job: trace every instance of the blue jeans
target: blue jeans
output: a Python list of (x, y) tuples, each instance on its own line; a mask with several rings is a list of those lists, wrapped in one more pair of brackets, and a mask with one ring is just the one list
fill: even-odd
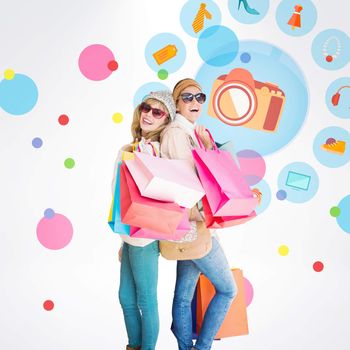
[(236, 284), (226, 258), (222, 249), (216, 238), (212, 238), (212, 250), (202, 259), (177, 261), (177, 277), (172, 312), (173, 319), (172, 330), (178, 342), (179, 350), (189, 350), (193, 347), (192, 336), (192, 322), (191, 303), (200, 273), (202, 273), (211, 281), (215, 288), (216, 293), (209, 305), (204, 317), (201, 330), (199, 334), (194, 348), (198, 350), (204, 350), (211, 349), (212, 342), (224, 319), (233, 299), (237, 292)]
[(123, 310), (124, 317), (128, 338), (128, 345), (132, 347), (142, 346), (142, 350), (154, 350), (157, 341), (159, 330), (159, 321), (157, 295), (159, 249), (157, 240), (143, 247), (134, 246), (124, 243), (122, 254), (120, 279), (119, 296), (119, 300)]

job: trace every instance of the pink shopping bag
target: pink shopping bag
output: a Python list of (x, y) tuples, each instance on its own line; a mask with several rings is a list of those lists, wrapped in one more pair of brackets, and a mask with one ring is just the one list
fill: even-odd
[(258, 204), (258, 200), (254, 197), (252, 192), (234, 160), (229, 152), (218, 149), (209, 131), (208, 132), (212, 141), (213, 150), (206, 150), (197, 134), (196, 134), (200, 147), (193, 149), (192, 153), (201, 183), (205, 191), (210, 208), (214, 216), (235, 216), (250, 215)]
[(135, 160), (126, 161), (125, 163), (133, 178), (141, 194), (146, 197), (169, 202), (174, 202), (183, 207), (191, 208), (204, 196), (204, 190), (194, 170), (189, 161), (185, 160), (167, 159), (156, 157), (143, 153), (135, 153)]
[(160, 240), (174, 240), (172, 241), (181, 240), (185, 235), (185, 234), (189, 232), (191, 228), (187, 212), (185, 211), (184, 215), (180, 223), (174, 232), (170, 233), (160, 232), (143, 228), (139, 228), (131, 226), (130, 229), (130, 236), (134, 237), (143, 238), (148, 238)]
[(170, 234), (175, 232), (185, 214), (186, 210), (175, 203), (163, 202), (141, 196), (139, 191), (127, 167), (123, 162), (120, 169), (120, 194), (121, 218), (123, 223), (133, 226)]
[(211, 211), (211, 210), (207, 199), (205, 195), (202, 200), (202, 202), (204, 214), (206, 226), (209, 228), (222, 228), (234, 226), (242, 224), (256, 217), (256, 212), (254, 211), (249, 214), (250, 215), (238, 216), (214, 216)]

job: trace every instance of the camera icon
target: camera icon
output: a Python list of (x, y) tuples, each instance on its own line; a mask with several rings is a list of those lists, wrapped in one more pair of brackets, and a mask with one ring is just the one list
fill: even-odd
[(285, 101), (285, 94), (278, 86), (272, 83), (256, 81), (247, 69), (237, 68), (230, 71), (229, 74), (218, 77), (214, 82), (212, 87), (208, 109), (208, 114), (212, 117), (217, 118), (228, 125), (235, 126), (240, 126), (268, 132), (274, 132), (277, 130), (282, 114)]

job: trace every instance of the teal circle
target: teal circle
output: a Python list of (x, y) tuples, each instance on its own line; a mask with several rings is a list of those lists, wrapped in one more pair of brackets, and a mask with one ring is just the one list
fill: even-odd
[(271, 190), (269, 185), (266, 181), (262, 179), (255, 185), (251, 186), (251, 188), (258, 188), (262, 194), (262, 199), (260, 205), (257, 206), (255, 212), (256, 210), (256, 214), (259, 215), (266, 210), (269, 206), (271, 202)]
[[(186, 51), (185, 47), (183, 43), (178, 37), (173, 34), (169, 33), (161, 33), (151, 38), (147, 44), (145, 50), (145, 55), (146, 61), (149, 66), (153, 71), (157, 72), (161, 69), (165, 69), (170, 73), (177, 71), (183, 64), (185, 60), (186, 56)], [(176, 55), (168, 59), (159, 65), (153, 55), (158, 53), (157, 57), (171, 57), (166, 53), (175, 51), (176, 51)]]
[[(346, 119), (350, 119), (350, 77), (344, 77), (334, 81), (328, 88), (325, 97), (327, 106), (331, 113), (340, 118)], [(338, 90), (343, 87), (345, 87), (339, 91), (339, 99), (336, 104), (332, 103), (333, 99), (335, 103), (337, 101), (335, 100)]]
[(239, 22), (245, 24), (253, 24), (258, 22), (262, 20), (266, 15), (269, 9), (269, 0), (229, 0), (228, 5), (229, 11), (232, 17), (236, 19)]
[(209, 65), (218, 67), (227, 65), (233, 61), (237, 55), (239, 43), (236, 34), (230, 29), (226, 27), (222, 26), (212, 26), (203, 31), (200, 36), (198, 42), (198, 50), (199, 54), (203, 61)]
[[(314, 27), (317, 21), (317, 10), (314, 4), (309, 0), (301, 0), (297, 2), (293, 0), (283, 0), (278, 6), (276, 13), (276, 21), (280, 29), (286, 34), (292, 36), (301, 36), (305, 35), (311, 31)], [(301, 28), (297, 27), (293, 29), (288, 23), (295, 10), (295, 6), (299, 5), (303, 6), (300, 12), (300, 16)]]
[[(313, 151), (316, 158), (320, 163), (328, 167), (332, 168), (336, 168), (344, 165), (348, 163), (350, 159), (350, 133), (344, 129), (337, 127), (329, 127), (320, 131), (316, 137), (314, 141), (313, 147)], [(339, 154), (332, 152), (327, 151), (322, 148), (322, 145), (327, 143), (326, 142), (328, 138), (333, 138), (337, 141), (343, 141), (346, 143), (345, 147), (345, 151), (343, 154)]]
[(341, 200), (338, 206), (340, 210), (340, 214), (336, 219), (338, 224), (346, 233), (350, 233), (350, 195), (348, 195)]
[(27, 76), (23, 74), (15, 74), (14, 78), (10, 80), (3, 79), (0, 83), (0, 107), (10, 114), (15, 115), (22, 115), (29, 112), (33, 109), (37, 102), (38, 98), (38, 89), (36, 85), (32, 79)]
[(284, 190), (287, 194), (286, 200), (295, 203), (301, 203), (306, 202), (310, 200), (314, 197), (317, 192), (319, 185), (319, 179), (318, 175), (314, 169), (309, 164), (301, 162), (295, 162), (289, 164), (283, 168), (279, 175), (278, 180), (278, 187), (280, 190)]
[(134, 108), (136, 108), (150, 92), (165, 90), (170, 91), (170, 89), (165, 85), (161, 83), (157, 82), (151, 82), (143, 85), (137, 90), (134, 96), (133, 103)]
[[(312, 46), (312, 55), (316, 63), (321, 67), (327, 70), (336, 70), (341, 68), (348, 64), (350, 60), (350, 39), (348, 35), (344, 32), (336, 29), (328, 29), (318, 34), (313, 41)], [(326, 62), (326, 56), (330, 54), (336, 54), (338, 48), (340, 50), (339, 55), (330, 62)]]
[[(180, 16), (180, 22), (182, 26), (186, 33), (193, 37), (197, 37), (206, 29), (211, 26), (219, 25), (221, 21), (221, 14), (219, 9), (217, 5), (213, 1), (209, 0), (204, 2), (201, 0), (191, 0), (186, 2), (181, 11)], [(204, 17), (203, 25), (203, 29), (202, 29), (197, 32), (195, 32), (192, 26), (193, 23), (196, 18), (197, 14), (202, 3), (206, 5), (205, 9), (208, 11), (211, 16), (211, 18)]]
[[(263, 156), (273, 153), (287, 145), (299, 132), (306, 118), (309, 100), (307, 84), (302, 71), (296, 62), (286, 53), (277, 47), (268, 43), (256, 41), (242, 41), (240, 44), (240, 51), (235, 60), (226, 66), (218, 67), (203, 64), (196, 75), (196, 79), (201, 85), (203, 90), (207, 95), (207, 100), (203, 106), (202, 115), (199, 122), (209, 128), (215, 140), (220, 143), (224, 143), (228, 141), (234, 142), (236, 148), (236, 152), (246, 149), (254, 150)], [(269, 82), (277, 85), (283, 91), (286, 96), (285, 102), (277, 129), (273, 132), (254, 129), (243, 126), (232, 126), (224, 123), (210, 113), (212, 102), (212, 98), (215, 91), (213, 84), (218, 77), (228, 74), (234, 68), (243, 68), (252, 73), (254, 79), (259, 82)], [(240, 57), (242, 53), (249, 53), (251, 60), (246, 63), (242, 63)]]

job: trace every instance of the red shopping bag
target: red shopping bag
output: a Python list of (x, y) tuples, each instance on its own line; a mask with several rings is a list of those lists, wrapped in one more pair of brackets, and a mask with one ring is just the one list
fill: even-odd
[(185, 208), (181, 208), (178, 204), (160, 201), (141, 196), (141, 195), (126, 165), (123, 162), (120, 169), (120, 187), (121, 215), (123, 223), (142, 228), (171, 234), (175, 232), (186, 212)]
[[(234, 336), (245, 335), (249, 333), (248, 326), (248, 322), (246, 308), (244, 282), (242, 270), (238, 269), (231, 269), (236, 282), (237, 290), (237, 294), (230, 307), (222, 324), (215, 337), (217, 339)], [(202, 274), (201, 274), (197, 284), (197, 313), (196, 317), (197, 321), (197, 334), (199, 334), (208, 305), (215, 294), (215, 288), (207, 278)]]
[(254, 210), (258, 203), (258, 201), (254, 196), (249, 186), (229, 152), (218, 149), (209, 131), (208, 132), (212, 141), (213, 150), (206, 150), (197, 134), (196, 134), (200, 147), (192, 150), (194, 161), (203, 187), (205, 191), (210, 208), (214, 216), (239, 216), (250, 215)]
[(209, 205), (208, 201), (206, 196), (202, 198), (203, 212), (204, 210), (205, 223), (208, 228), (222, 228), (234, 226), (242, 224), (247, 222), (256, 217), (256, 212), (254, 211), (248, 215), (240, 216), (214, 216)]

